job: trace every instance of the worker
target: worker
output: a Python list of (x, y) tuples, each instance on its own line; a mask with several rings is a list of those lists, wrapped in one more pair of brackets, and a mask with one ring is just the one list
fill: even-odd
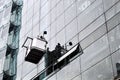
[(62, 47), (61, 47), (60, 43), (58, 43), (55, 48), (55, 54), (53, 55), (57, 55), (55, 57), (55, 59), (57, 59), (61, 57), (61, 51)]

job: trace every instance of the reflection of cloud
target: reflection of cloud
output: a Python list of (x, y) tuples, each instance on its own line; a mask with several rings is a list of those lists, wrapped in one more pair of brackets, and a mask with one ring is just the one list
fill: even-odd
[(119, 47), (120, 49), (120, 44)]
[[(97, 56), (100, 56), (100, 54), (102, 54), (103, 51), (105, 51), (108, 48), (108, 45), (104, 46), (98, 50), (98, 49), (96, 49), (97, 51), (93, 52), (92, 55), (89, 55), (88, 61), (91, 61), (91, 62), (94, 61), (94, 58), (96, 58)], [(99, 54), (99, 55), (98, 55)]]
[(86, 9), (91, 3), (90, 1), (85, 1), (79, 8), (80, 11), (82, 11)]
[(76, 0), (68, 0), (67, 3), (68, 4), (70, 4), (74, 2)]
[(81, 0), (78, 0), (79, 3)]
[(5, 45), (4, 41), (0, 39), (0, 48), (3, 48)]
[(112, 35), (110, 38), (111, 42), (115, 41), (114, 40), (114, 37)]
[(103, 76), (102, 74), (99, 74), (97, 77), (101, 79)]

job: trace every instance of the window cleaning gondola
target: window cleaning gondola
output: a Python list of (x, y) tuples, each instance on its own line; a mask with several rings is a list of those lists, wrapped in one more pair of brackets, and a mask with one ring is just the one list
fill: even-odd
[[(24, 47), (28, 50), (26, 52), (25, 61), (26, 61), (36, 64), (39, 62), (45, 53), (47, 42), (44, 37), (45, 36), (39, 36), (41, 37), (38, 36), (37, 38), (33, 38), (27, 37), (22, 47)], [(27, 46), (25, 46), (25, 43), (28, 41), (26, 40), (31, 40), (31, 44), (30, 44)], [(47, 34), (46, 30), (44, 33), (45, 34)]]
[[(47, 41), (44, 36), (44, 34), (47, 34), (46, 30), (43, 34), (43, 36), (38, 36), (37, 38), (33, 38), (27, 37), (27, 38), (24, 43), (22, 47), (25, 47), (27, 49), (26, 52), (25, 61), (32, 62), (30, 63), (38, 64), (42, 57), (44, 56), (45, 58), (45, 64), (46, 72), (45, 70), (46, 76), (50, 74), (54, 71), (58, 69), (60, 69), (69, 63), (72, 59), (73, 58), (79, 53), (83, 51), (82, 50), (79, 43), (71, 48), (70, 50), (67, 50), (67, 46), (72, 46), (74, 44), (71, 42), (70, 41), (68, 45), (66, 43), (65, 47), (63, 46), (59, 43), (56, 45), (54, 50), (50, 51), (48, 47), (47, 46)], [(32, 40), (31, 41), (28, 46), (25, 46), (25, 44), (26, 44), (28, 40)]]

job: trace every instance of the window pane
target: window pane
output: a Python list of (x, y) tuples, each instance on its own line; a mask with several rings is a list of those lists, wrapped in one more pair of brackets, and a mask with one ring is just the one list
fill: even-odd
[(90, 43), (92, 43), (96, 40), (100, 38), (102, 36), (107, 32), (106, 25), (105, 24), (101, 26), (88, 36), (79, 43), (81, 43), (81, 47), (84, 49), (90, 45), (92, 44)]
[(66, 28), (66, 42), (73, 38), (77, 33), (77, 20), (76, 19), (72, 21)]
[[(99, 16), (103, 13), (103, 9), (102, 0), (96, 0), (95, 2), (82, 13), (78, 16), (78, 30), (81, 31), (82, 30), (89, 25)], [(104, 20), (103, 21), (104, 23)]]
[(118, 26), (108, 33), (109, 38), (110, 46), (111, 53), (115, 51), (119, 48), (120, 48), (120, 25)]
[(57, 73), (57, 80), (70, 80), (79, 74), (80, 74), (80, 62), (79, 57), (73, 61), (62, 69), (58, 72)]
[(95, 42), (90, 46), (83, 51), (84, 52), (81, 56), (81, 67), (82, 71), (86, 70), (87, 69), (98, 62), (104, 58), (109, 55), (110, 51), (109, 53), (109, 46), (107, 38), (107, 35), (104, 36)]
[(74, 80), (81, 80), (81, 75), (78, 76), (73, 79)]
[(116, 52), (112, 54), (112, 62), (113, 66), (114, 76), (117, 76), (117, 70), (116, 63), (120, 63), (120, 50), (116, 51)]
[(111, 62), (110, 58), (108, 58), (104, 60), (96, 65), (85, 72), (83, 73), (82, 80), (113, 80), (113, 76), (112, 72), (113, 74)]
[(57, 43), (61, 43), (59, 44), (63, 45), (65, 44), (65, 29), (64, 29), (61, 31), (56, 35)]
[(76, 17), (76, 4), (75, 3), (71, 5), (68, 10), (65, 11), (65, 25), (66, 25)]
[[(100, 17), (94, 22), (87, 27), (79, 33), (79, 41), (81, 41), (82, 40), (94, 31), (98, 28), (102, 26), (100, 25), (103, 25), (105, 22), (104, 15), (103, 15)], [(79, 27), (80, 27), (80, 26), (79, 25)]]

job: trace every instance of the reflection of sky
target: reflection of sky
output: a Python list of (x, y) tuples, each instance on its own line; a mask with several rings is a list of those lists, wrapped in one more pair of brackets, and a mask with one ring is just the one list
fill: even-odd
[[(0, 75), (2, 73), (4, 65), (4, 61), (5, 57), (4, 58), (5, 54), (4, 53), (6, 52), (6, 48), (2, 48), (1, 50), (0, 48)], [(0, 80), (1, 80), (1, 79), (0, 78)]]
[(0, 60), (0, 65), (1, 63), (0, 68), (0, 74), (1, 74), (3, 70), (1, 69), (3, 69), (4, 59), (5, 58), (1, 59)]
[(6, 55), (4, 53), (6, 52), (6, 48), (4, 47), (5, 48), (1, 48), (0, 51), (0, 59), (4, 57)]
[(0, 9), (4, 4), (5, 0), (0, 0)]
[(11, 4), (10, 0), (7, 2), (8, 1), (4, 2), (6, 0), (0, 0), (0, 27), (8, 22), (8, 19), (6, 18), (9, 18), (9, 14), (11, 9)]
[(10, 15), (11, 5), (11, 0), (0, 0), (0, 73), (4, 72), (3, 71), (5, 56), (4, 58), (6, 51), (6, 45), (8, 33), (8, 27), (9, 29), (8, 24)]
[(4, 27), (3, 25), (0, 29), (0, 51), (2, 47), (3, 49), (6, 45), (7, 39), (6, 40), (7, 36), (8, 33), (5, 32), (8, 31), (8, 26), (4, 28)]

